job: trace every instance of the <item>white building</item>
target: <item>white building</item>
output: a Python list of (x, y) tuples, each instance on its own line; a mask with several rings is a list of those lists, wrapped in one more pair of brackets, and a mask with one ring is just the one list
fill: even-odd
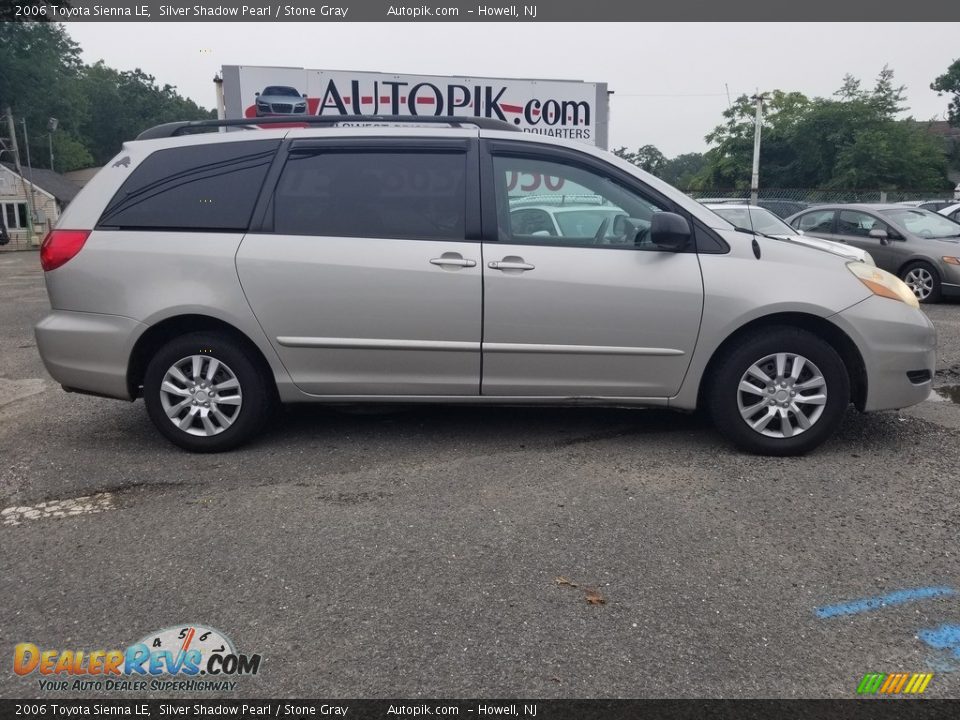
[(10, 243), (0, 246), (0, 252), (36, 248), (46, 233), (57, 221), (61, 212), (80, 190), (79, 186), (53, 171), (42, 169), (24, 170), (25, 178), (19, 175), (12, 164), (4, 162), (0, 164), (0, 216)]

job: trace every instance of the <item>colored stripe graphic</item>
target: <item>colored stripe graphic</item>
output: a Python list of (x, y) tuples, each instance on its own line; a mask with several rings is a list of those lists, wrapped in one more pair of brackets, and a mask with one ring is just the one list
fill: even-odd
[(885, 595), (861, 599), (839, 604), (820, 607), (813, 610), (816, 616), (823, 619), (839, 616), (857, 614), (883, 607), (899, 605), (923, 599), (952, 596), (957, 594), (955, 589), (948, 587), (927, 587), (896, 591)]
[(863, 679), (857, 689), (857, 694), (871, 694), (876, 693), (885, 677), (885, 674), (877, 673), (869, 673), (864, 675)]
[(894, 673), (890, 674), (878, 673), (866, 673), (857, 688), (857, 694), (923, 694), (933, 677), (934, 673)]

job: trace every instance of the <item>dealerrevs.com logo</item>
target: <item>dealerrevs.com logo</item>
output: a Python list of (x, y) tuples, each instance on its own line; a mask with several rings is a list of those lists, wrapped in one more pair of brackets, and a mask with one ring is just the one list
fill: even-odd
[(147, 636), (122, 650), (43, 649), (28, 641), (15, 645), (13, 669), (18, 676), (36, 677), (42, 691), (125, 691), (142, 692), (150, 690), (195, 692), (200, 691), (230, 691), (236, 689), (236, 676), (257, 675), (263, 657), (259, 654), (240, 654), (226, 635), (214, 629), (195, 624), (167, 628)]

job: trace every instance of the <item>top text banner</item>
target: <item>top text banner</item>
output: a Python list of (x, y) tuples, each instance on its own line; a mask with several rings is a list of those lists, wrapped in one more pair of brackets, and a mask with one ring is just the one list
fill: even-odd
[[(62, 0), (13, 0), (12, 6), (5, 3), (0, 12), (0, 20), (94, 21), (189, 22), (203, 21), (380, 22), (468, 22), (731, 21), (855, 21), (926, 20), (942, 22), (960, 19), (960, 4), (952, 0), (915, 0), (907, 4), (890, 0), (806, 0), (802, 3), (772, 3), (767, 0), (728, 0), (722, 3), (707, 3), (702, 0), (674, 0), (670, 2), (630, 2), (626, 0), (552, 0), (548, 2), (487, 4), (466, 0), (433, 1), (421, 4), (400, 4), (383, 0), (342, 1), (329, 4), (315, 1), (221, 0), (206, 2), (167, 0)], [(584, 34), (582, 50), (602, 53), (602, 39)], [(677, 52), (683, 52), (685, 38), (678, 30)], [(636, 50), (643, 51), (641, 35)]]

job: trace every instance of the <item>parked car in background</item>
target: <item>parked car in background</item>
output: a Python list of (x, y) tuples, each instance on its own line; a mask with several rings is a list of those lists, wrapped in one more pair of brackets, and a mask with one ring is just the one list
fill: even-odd
[(933, 200), (920, 203), (917, 207), (921, 209), (925, 209), (934, 212), (938, 212), (944, 208), (954, 204), (954, 200), (946, 199), (948, 200)]
[(524, 198), (510, 202), (510, 214), (512, 227), (525, 235), (547, 237), (594, 237), (602, 227), (605, 236), (612, 232), (615, 218), (624, 216), (623, 210), (618, 207), (586, 202), (587, 199), (572, 198), (570, 204), (565, 204), (566, 195), (556, 198), (534, 198), (535, 202), (531, 203)]
[(265, 117), (307, 114), (307, 95), (300, 93), (297, 89), (287, 86), (266, 86), (262, 92), (255, 94), (256, 100), (256, 117)]
[(809, 207), (808, 203), (799, 201), (772, 199), (759, 199), (757, 205), (766, 209), (782, 219), (788, 217)]
[(788, 218), (789, 225), (805, 234), (845, 243), (868, 251), (879, 267), (899, 276), (912, 290), (920, 302), (928, 303), (937, 302), (943, 297), (960, 297), (960, 225), (937, 213), (901, 204), (849, 204), (819, 206)]
[(953, 203), (937, 211), (940, 214), (956, 222), (960, 223), (960, 203)]
[[(775, 199), (758, 199), (756, 206), (764, 208), (780, 218), (785, 218), (797, 213), (809, 207), (808, 203), (799, 201)], [(696, 200), (702, 204), (712, 206), (721, 204), (726, 205), (734, 205), (743, 206), (751, 204), (749, 198), (721, 198), (703, 197)]]
[(720, 204), (721, 205), (707, 204), (704, 205), (737, 227), (741, 227), (789, 241), (825, 250), (869, 264), (876, 264), (867, 251), (844, 243), (803, 235), (771, 212), (761, 207), (746, 205)]

